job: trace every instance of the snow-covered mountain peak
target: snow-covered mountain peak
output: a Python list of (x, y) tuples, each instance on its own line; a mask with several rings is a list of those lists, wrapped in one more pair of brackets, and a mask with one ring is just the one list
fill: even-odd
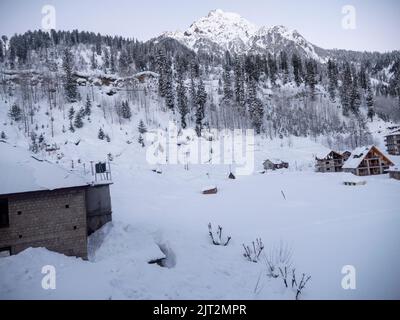
[(294, 41), (299, 38), (303, 38), (297, 31), (297, 30), (287, 28), (287, 27), (282, 25), (278, 25), (276, 26), (270, 27), (264, 26), (259, 29), (258, 30), (255, 35), (256, 37), (260, 37), (271, 36), (277, 39), (284, 39)]
[(225, 50), (243, 50), (250, 38), (254, 35), (258, 28), (238, 14), (229, 12), (225, 12), (220, 9), (215, 9), (217, 10), (210, 11), (207, 16), (201, 18), (193, 23), (186, 31), (182, 32), (164, 33), (163, 36), (173, 38), (183, 43), (195, 51), (209, 47), (219, 47)]
[(207, 16), (200, 19), (192, 24), (189, 29), (185, 31), (185, 36), (189, 37), (193, 35), (202, 36), (207, 36), (219, 42), (228, 42), (238, 37), (245, 41), (256, 32), (257, 27), (239, 15), (239, 14), (221, 11), (221, 8), (210, 12)]
[(308, 58), (312, 58), (323, 61), (324, 57), (320, 56), (322, 51), (309, 42), (296, 30), (287, 28), (286, 26), (280, 25), (270, 27), (264, 26), (259, 28), (236, 13), (226, 12), (220, 9), (216, 9), (196, 21), (184, 32), (168, 32), (163, 34), (160, 38), (172, 38), (180, 42), (189, 48), (197, 52), (202, 51), (222, 54), (227, 50), (233, 53), (264, 53), (268, 52), (272, 53), (276, 53), (287, 49), (288, 53), (299, 52)]

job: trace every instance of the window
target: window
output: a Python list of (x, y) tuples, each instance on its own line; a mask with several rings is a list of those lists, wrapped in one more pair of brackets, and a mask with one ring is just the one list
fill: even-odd
[(11, 247), (7, 247), (5, 248), (0, 248), (0, 258), (2, 258), (7, 257), (11, 255)]
[(9, 227), (9, 212), (8, 199), (0, 199), (0, 228), (5, 228)]

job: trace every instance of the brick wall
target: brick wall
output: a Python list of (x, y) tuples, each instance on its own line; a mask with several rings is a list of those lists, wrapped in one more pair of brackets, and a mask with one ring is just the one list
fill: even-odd
[(9, 205), (9, 228), (0, 228), (0, 248), (5, 247), (11, 247), (11, 253), (16, 254), (24, 250), (29, 247), (45, 247), (50, 250), (62, 253), (66, 255), (87, 258), (87, 233), (86, 216), (85, 189), (68, 189), (21, 194), (8, 197)]

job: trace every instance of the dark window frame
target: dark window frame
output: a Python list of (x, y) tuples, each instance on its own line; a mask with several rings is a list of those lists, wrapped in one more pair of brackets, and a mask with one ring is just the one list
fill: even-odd
[(0, 198), (0, 229), (3, 228), (9, 228), (9, 218), (10, 214), (9, 209), (9, 199), (7, 198)]

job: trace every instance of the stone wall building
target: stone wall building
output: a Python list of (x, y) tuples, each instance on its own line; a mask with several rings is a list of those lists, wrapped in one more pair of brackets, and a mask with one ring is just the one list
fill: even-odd
[(316, 172), (326, 173), (327, 172), (341, 172), (342, 170), (343, 165), (346, 159), (350, 156), (348, 152), (346, 152), (342, 154), (338, 152), (334, 151), (330, 151), (327, 155), (323, 155), (319, 156), (316, 157), (316, 162), (315, 166)]
[(109, 187), (110, 181), (95, 184), (58, 166), (45, 161), (34, 158), (27, 152), (11, 146), (0, 141), (0, 151), (3, 156), (0, 160), (1, 179), (0, 192), (0, 256), (16, 254), (30, 247), (43, 247), (66, 255), (87, 258), (87, 236), (111, 220), (111, 203)]

